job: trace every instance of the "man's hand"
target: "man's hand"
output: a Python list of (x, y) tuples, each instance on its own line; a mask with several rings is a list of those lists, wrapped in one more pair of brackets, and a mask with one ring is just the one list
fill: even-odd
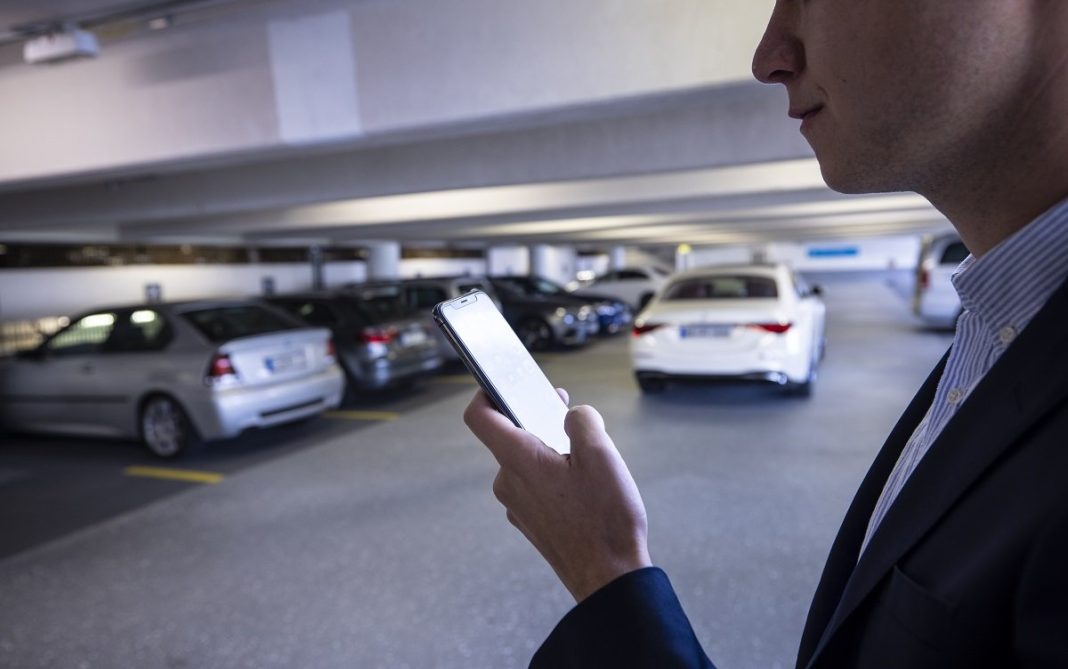
[[(486, 394), (479, 389), (463, 415), (466, 424), (489, 449), (501, 467), (493, 486), (494, 493), (507, 510), (507, 517), (539, 551), (578, 602), (616, 578), (631, 571), (651, 565), (647, 547), (647, 517), (640, 494), (626, 466), (606, 431), (601, 416), (590, 406), (577, 406), (568, 411), (564, 425), (571, 444), (570, 456), (559, 455), (533, 435), (514, 426), (509, 419), (496, 410)], [(567, 394), (560, 390), (563, 401), (567, 404)]]

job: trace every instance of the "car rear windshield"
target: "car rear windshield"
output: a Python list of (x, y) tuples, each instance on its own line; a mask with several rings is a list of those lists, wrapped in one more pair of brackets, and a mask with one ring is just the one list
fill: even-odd
[(411, 313), (411, 309), (405, 302), (405, 296), (401, 285), (384, 285), (382, 286), (361, 286), (352, 292), (353, 303), (349, 306), (356, 310), (372, 323), (376, 323), (403, 318)]
[(760, 276), (728, 275), (721, 275), (686, 279), (675, 282), (667, 288), (662, 299), (667, 301), (682, 300), (730, 299), (754, 299), (775, 298), (779, 295), (774, 278)]
[(298, 327), (280, 315), (256, 305), (237, 305), (184, 312), (182, 316), (212, 343), (221, 343), (235, 339), (293, 329)]

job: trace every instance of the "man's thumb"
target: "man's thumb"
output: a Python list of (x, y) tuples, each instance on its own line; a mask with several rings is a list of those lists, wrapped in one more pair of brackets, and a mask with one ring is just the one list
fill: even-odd
[(572, 457), (582, 457), (582, 453), (588, 451), (592, 448), (612, 448), (612, 442), (605, 430), (605, 425), (602, 417), (592, 406), (582, 405), (571, 408), (566, 414), (564, 426), (565, 431), (570, 440)]

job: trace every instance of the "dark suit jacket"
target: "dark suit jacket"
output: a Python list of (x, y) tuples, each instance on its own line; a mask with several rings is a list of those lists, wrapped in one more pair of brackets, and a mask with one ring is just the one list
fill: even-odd
[[(873, 508), (902, 449), (931, 404), (946, 361), (938, 365), (897, 424), (862, 483), (832, 547), (805, 625), (797, 662), (798, 669), (861, 667), (885, 668), (1068, 667), (1068, 284), (1061, 287), (978, 385), (920, 462), (858, 561), (858, 554)], [(709, 667), (664, 573), (651, 567), (622, 577), (578, 605), (557, 627), (532, 660), (535, 667)]]

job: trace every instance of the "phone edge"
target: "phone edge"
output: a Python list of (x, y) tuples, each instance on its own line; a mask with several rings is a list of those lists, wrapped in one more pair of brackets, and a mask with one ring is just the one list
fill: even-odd
[(435, 305), (432, 311), (433, 320), (446, 336), (446, 338), (456, 351), (465, 366), (475, 379), (479, 386), (486, 392), (496, 409), (505, 416), (518, 428), (525, 429), (490, 382), (462, 342), (443, 315), (442, 306), (461, 298), (454, 298)]

